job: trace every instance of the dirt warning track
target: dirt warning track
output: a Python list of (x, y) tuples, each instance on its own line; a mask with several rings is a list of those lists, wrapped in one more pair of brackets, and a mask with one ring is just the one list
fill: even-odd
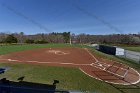
[(61, 66), (72, 67), (76, 67), (78, 68), (87, 75), (96, 79), (104, 81), (109, 83), (127, 85), (135, 84), (139, 82), (140, 82), (140, 75), (137, 71), (130, 67), (126, 65), (120, 63), (107, 60), (105, 60), (97, 56), (92, 54), (88, 49), (82, 48), (44, 48), (42, 49), (37, 49), (24, 51), (13, 53), (6, 55), (1, 56), (0, 58), (0, 62), (7, 62), (14, 63), (19, 62), (35, 64), (45, 64), (53, 66)]

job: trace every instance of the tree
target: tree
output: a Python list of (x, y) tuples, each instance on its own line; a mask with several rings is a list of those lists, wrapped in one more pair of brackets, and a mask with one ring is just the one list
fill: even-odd
[(64, 38), (64, 42), (67, 43), (70, 41), (70, 32), (63, 32), (62, 34)]
[(44, 44), (48, 43), (47, 40), (43, 39), (39, 40), (37, 40), (33, 43), (40, 44)]
[(34, 40), (30, 39), (26, 39), (25, 42), (25, 43), (32, 44), (34, 43)]
[(4, 43), (7, 36), (4, 32), (1, 32), (0, 35), (0, 43)]
[(17, 43), (18, 41), (16, 37), (13, 36), (15, 35), (10, 34), (12, 35), (8, 35), (5, 40), (5, 43)]
[(135, 36), (135, 37), (132, 38), (133, 45), (134, 44), (140, 44), (140, 38)]

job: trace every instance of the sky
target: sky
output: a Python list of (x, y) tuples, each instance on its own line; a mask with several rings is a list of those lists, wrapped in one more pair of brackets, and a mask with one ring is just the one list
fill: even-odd
[(70, 31), (72, 33), (79, 34), (83, 33), (88, 34), (98, 35), (113, 34), (121, 34), (136, 33), (140, 32), (140, 0), (0, 0), (0, 32), (12, 33), (17, 32), (17, 33), (22, 32), (26, 34), (48, 33), (55, 32), (66, 32)]

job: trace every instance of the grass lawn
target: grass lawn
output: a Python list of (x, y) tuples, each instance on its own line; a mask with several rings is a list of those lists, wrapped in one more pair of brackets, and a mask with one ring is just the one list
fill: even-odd
[(138, 45), (127, 45), (119, 44), (121, 45), (118, 44), (116, 45), (112, 45), (114, 46), (118, 46), (128, 50), (137, 51), (135, 52), (140, 52), (140, 46)]
[[(60, 82), (57, 87), (59, 89), (71, 90), (90, 91), (96, 91), (97, 93), (123, 93), (120, 91), (122, 90), (117, 89), (117, 87), (134, 87), (132, 86), (127, 86), (115, 85), (111, 85), (106, 83), (92, 78), (88, 76), (83, 73), (77, 68), (56, 67), (53, 67), (45, 65), (40, 65), (24, 64), (20, 63), (16, 64), (0, 63), (0, 67), (9, 67), (10, 69), (5, 74), (1, 74), (0, 77), (1, 78), (5, 77), (10, 80), (17, 81), (18, 78), (24, 76), (26, 76), (25, 77), (24, 81), (41, 83), (48, 84), (52, 84), (54, 79), (59, 80)], [(77, 45), (61, 44), (48, 44), (44, 45), (39, 44), (35, 45), (16, 45), (0, 46), (0, 55), (5, 54), (13, 52), (26, 50), (29, 49), (39, 48), (60, 47), (86, 47), (84, 46)], [(117, 58), (113, 56), (106, 55), (95, 50), (91, 48), (93, 52), (97, 54), (99, 56), (113, 60), (117, 60), (118, 61), (129, 65), (140, 71), (140, 66), (137, 65), (130, 62), (126, 62), (125, 60)], [(140, 93), (140, 90), (136, 90), (132, 91), (124, 90), (127, 92), (122, 92), (125, 93)], [(139, 83), (138, 85), (140, 85)]]
[(22, 64), (0, 64), (0, 67), (10, 67), (10, 70), (8, 71), (4, 74), (0, 75), (0, 78), (5, 77), (10, 80), (18, 81), (17, 80), (17, 78), (24, 76), (26, 76), (25, 77), (24, 81), (33, 82), (41, 83), (46, 84), (52, 84), (54, 79), (59, 81), (60, 82), (57, 87), (58, 89), (73, 90), (90, 91), (98, 91), (100, 93), (109, 93), (109, 90), (112, 90), (113, 92), (114, 93), (122, 93), (120, 92), (111, 86), (106, 83), (99, 81), (90, 77), (89, 77), (83, 73), (77, 68), (73, 68), (59, 67), (55, 67), (40, 65)]
[(135, 46), (133, 47), (124, 47), (125, 49), (134, 51), (139, 52), (140, 52), (140, 46)]
[(26, 44), (24, 45), (4, 45), (0, 46), (0, 55), (9, 53), (14, 52), (20, 51), (33, 49), (38, 48), (47, 48), (60, 47), (84, 47), (80, 45), (76, 45), (64, 44)]

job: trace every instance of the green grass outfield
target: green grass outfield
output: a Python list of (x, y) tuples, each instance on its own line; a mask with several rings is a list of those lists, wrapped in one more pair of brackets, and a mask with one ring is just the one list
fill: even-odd
[(140, 52), (140, 45), (125, 45), (119, 44), (121, 45), (118, 44), (116, 45), (112, 45), (114, 46), (118, 46), (128, 50), (137, 51), (135, 52)]
[(140, 52), (140, 46), (132, 46), (130, 47), (124, 47), (125, 49), (134, 51), (139, 52)]
[(0, 55), (9, 53), (14, 52), (28, 50), (38, 48), (48, 48), (59, 47), (63, 47), (61, 48), (66, 47), (84, 47), (80, 45), (76, 45), (64, 44), (24, 44), (22, 45), (1, 45), (0, 48)]
[(116, 46), (121, 47), (125, 49), (133, 51), (140, 52), (140, 45), (132, 45), (120, 44), (109, 44), (111, 45), (107, 44), (103, 44), (105, 45), (112, 46)]
[[(0, 78), (4, 78), (4, 77), (10, 80), (17, 81), (18, 78), (22, 76), (26, 76), (25, 77), (24, 81), (41, 83), (46, 84), (52, 84), (54, 79), (59, 80), (60, 82), (57, 87), (59, 89), (70, 90), (89, 91), (97, 91), (94, 93), (140, 93), (140, 89), (131, 89), (123, 90), (125, 92), (121, 92), (122, 90), (119, 90), (118, 87), (122, 87), (120, 88), (127, 87), (136, 87), (134, 86), (129, 86), (113, 85), (113, 86), (104, 82), (94, 79), (88, 76), (83, 73), (77, 68), (73, 68), (67, 67), (69, 68), (63, 67), (56, 67), (44, 65), (37, 65), (20, 63), (16, 64), (0, 63), (0, 67), (9, 67), (10, 69), (5, 73), (0, 75)], [(31, 49), (39, 48), (60, 47), (87, 47), (85, 46), (78, 45), (60, 44), (34, 44), (30, 45), (8, 45), (0, 46), (0, 55), (7, 54), (13, 52), (26, 50)], [(113, 60), (118, 60), (116, 61), (121, 62), (129, 65), (140, 71), (140, 66), (131, 62), (128, 62), (125, 60), (101, 53), (91, 48), (93, 52), (97, 54), (99, 56)], [(88, 48), (90, 48), (89, 46)], [(138, 85), (140, 85), (139, 83)]]

